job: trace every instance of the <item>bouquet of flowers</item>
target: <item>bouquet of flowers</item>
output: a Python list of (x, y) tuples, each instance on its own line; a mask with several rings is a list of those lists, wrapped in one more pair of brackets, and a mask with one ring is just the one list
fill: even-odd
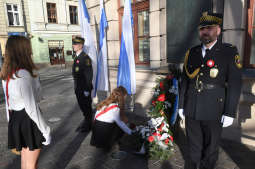
[(154, 89), (154, 93), (151, 107), (148, 113), (151, 118), (146, 125), (136, 126), (136, 129), (135, 129), (145, 141), (143, 145), (150, 158), (162, 160), (168, 159), (171, 155), (173, 151), (173, 140), (172, 133), (169, 126), (173, 126), (176, 120), (177, 115), (178, 101), (178, 81), (173, 75), (169, 75), (164, 78), (157, 79), (157, 84)]

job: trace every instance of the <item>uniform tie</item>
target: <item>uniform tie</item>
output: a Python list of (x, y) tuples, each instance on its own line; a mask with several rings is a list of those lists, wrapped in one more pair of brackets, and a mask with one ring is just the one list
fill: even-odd
[(208, 56), (210, 49), (206, 49), (205, 52), (205, 57)]

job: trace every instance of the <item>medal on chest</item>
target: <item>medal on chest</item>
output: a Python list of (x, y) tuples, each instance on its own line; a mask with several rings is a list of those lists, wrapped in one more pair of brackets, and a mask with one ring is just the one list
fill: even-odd
[(207, 65), (210, 69), (210, 77), (212, 78), (216, 78), (218, 74), (219, 70), (218, 70), (216, 65), (215, 67), (215, 62), (212, 60), (208, 60), (207, 63)]
[(79, 67), (77, 65), (75, 68), (75, 72), (78, 72), (79, 71)]
[(212, 78), (216, 78), (218, 74), (218, 72), (219, 72), (217, 68), (211, 68), (210, 71), (210, 77)]

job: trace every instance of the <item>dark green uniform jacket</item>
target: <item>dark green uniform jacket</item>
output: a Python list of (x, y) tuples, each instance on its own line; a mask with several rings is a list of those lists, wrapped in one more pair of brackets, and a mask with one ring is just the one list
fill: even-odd
[(202, 45), (197, 46), (190, 49), (186, 54), (186, 64), (184, 63), (183, 75), (182, 76), (181, 84), (179, 108), (184, 110), (184, 114), (188, 117), (195, 120), (220, 120), (222, 115), (233, 117), (237, 116), (236, 115), (237, 107), (239, 100), (241, 89), (241, 69), (240, 58), (236, 48), (229, 44), (224, 44), (217, 42), (203, 59), (202, 52)]
[(72, 72), (74, 80), (75, 88), (75, 92), (79, 92), (88, 91), (90, 92), (93, 88), (92, 82), (93, 74), (92, 64), (91, 60), (88, 55), (83, 52), (82, 51), (79, 55), (74, 58), (74, 64), (73, 62)]

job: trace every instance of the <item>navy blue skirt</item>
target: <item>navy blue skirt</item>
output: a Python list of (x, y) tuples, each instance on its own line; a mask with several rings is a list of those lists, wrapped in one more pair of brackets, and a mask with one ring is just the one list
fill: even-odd
[(16, 149), (17, 151), (21, 151), (23, 147), (24, 148), (29, 148), (31, 151), (36, 149), (40, 149), (42, 146), (42, 142), (45, 141), (45, 140), (42, 134), (35, 123), (34, 122), (27, 114), (24, 108), (23, 110), (17, 111), (12, 111), (11, 110), (9, 118), (10, 116), (8, 127), (8, 148), (11, 149)]
[(110, 149), (114, 144), (117, 141), (121, 138), (124, 133), (119, 127), (116, 123), (108, 123), (96, 120), (95, 120), (93, 125), (92, 128), (92, 134), (90, 143), (92, 146), (96, 146), (97, 148), (101, 148)]

